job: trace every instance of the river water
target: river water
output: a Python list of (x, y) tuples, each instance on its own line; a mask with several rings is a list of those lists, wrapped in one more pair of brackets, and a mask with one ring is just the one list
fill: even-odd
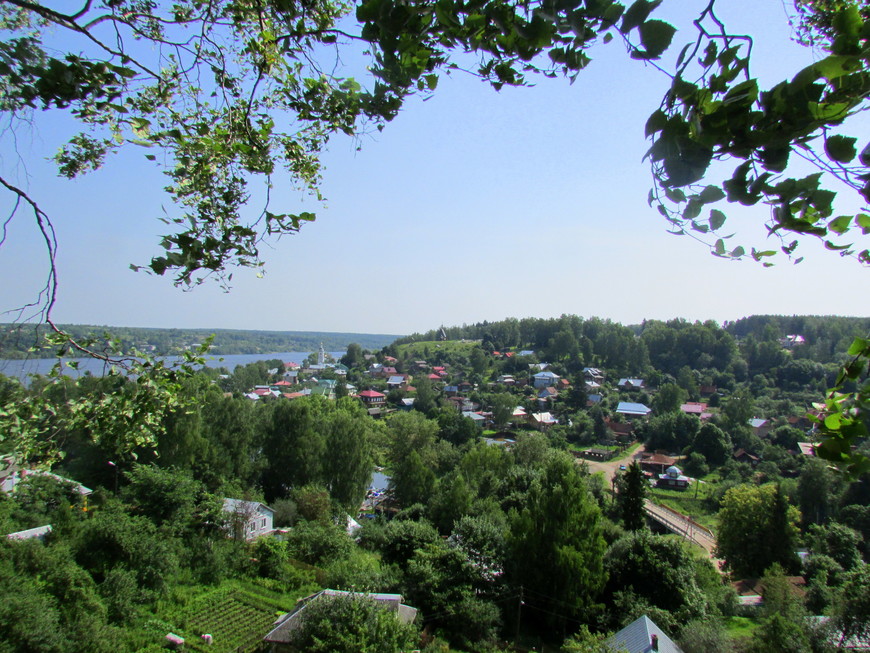
[[(226, 367), (231, 373), (236, 366), (243, 365), (263, 360), (279, 359), (285, 362), (295, 362), (301, 364), (312, 352), (277, 352), (264, 354), (242, 354), (218, 356), (206, 356), (206, 367)], [(18, 379), (24, 382), (32, 375), (44, 375), (49, 373), (58, 359), (33, 359), (20, 360), (0, 359), (0, 374)], [(85, 358), (65, 359), (65, 361), (74, 360), (79, 364), (77, 370), (64, 366), (64, 372), (70, 376), (76, 377), (87, 372), (96, 376), (101, 376), (109, 369), (102, 361), (84, 357)], [(339, 352), (329, 352), (336, 360), (345, 354), (344, 350)]]

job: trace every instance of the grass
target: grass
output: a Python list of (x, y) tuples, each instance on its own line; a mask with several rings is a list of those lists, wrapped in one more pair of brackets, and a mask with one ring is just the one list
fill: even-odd
[(673, 509), (683, 514), (691, 516), (694, 520), (706, 527), (714, 531), (717, 525), (715, 512), (710, 512), (705, 503), (706, 496), (713, 489), (708, 485), (702, 484), (699, 489), (697, 499), (695, 495), (695, 489), (691, 487), (684, 491), (659, 488), (651, 488), (649, 498), (655, 502)]
[(724, 619), (724, 627), (730, 638), (735, 639), (747, 639), (751, 637), (754, 631), (759, 625), (756, 619), (747, 617), (731, 616)]

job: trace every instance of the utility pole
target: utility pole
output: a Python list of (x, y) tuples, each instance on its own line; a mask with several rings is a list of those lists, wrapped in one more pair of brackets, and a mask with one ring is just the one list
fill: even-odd
[(518, 599), (517, 620), (515, 638), (515, 646), (519, 645), (518, 644), (518, 640), (520, 632), (521, 616), (521, 610), (523, 603), (523, 587), (521, 584)]

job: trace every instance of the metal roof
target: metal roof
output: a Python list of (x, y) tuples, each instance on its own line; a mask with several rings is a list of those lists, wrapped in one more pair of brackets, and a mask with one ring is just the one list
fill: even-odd
[[(661, 653), (684, 653), (651, 619), (644, 615), (633, 622), (606, 640), (605, 645), (613, 651), (632, 653), (650, 653), (654, 651)], [(658, 644), (657, 648), (653, 648), (653, 636), (657, 636)]]
[(619, 402), (616, 411), (618, 413), (629, 415), (635, 415), (644, 416), (651, 412), (651, 409), (643, 404), (630, 402)]

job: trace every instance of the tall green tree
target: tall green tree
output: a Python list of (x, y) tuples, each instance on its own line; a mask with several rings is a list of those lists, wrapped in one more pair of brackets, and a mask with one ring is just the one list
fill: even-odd
[(776, 562), (788, 572), (797, 568), (796, 548), (798, 531), (799, 511), (788, 503), (779, 487), (771, 484), (761, 486), (741, 485), (729, 489), (723, 497), (719, 514), (719, 528), (717, 532), (717, 554), (724, 559), (728, 568), (738, 577), (760, 577), (765, 570)]
[(515, 588), (524, 587), (535, 594), (527, 599), (541, 610), (537, 614), (551, 615), (543, 620), (562, 624), (565, 618), (574, 619), (589, 605), (604, 585), (603, 557), (606, 545), (601, 533), (601, 515), (581, 473), (571, 456), (551, 451), (539, 468), (539, 475), (531, 482), (522, 507), (511, 512), (508, 563), (508, 579)]
[(623, 525), (627, 530), (634, 531), (643, 529), (646, 525), (645, 500), (648, 488), (648, 484), (638, 463), (634, 461), (628, 467), (625, 473), (620, 476), (618, 484), (618, 501)]

